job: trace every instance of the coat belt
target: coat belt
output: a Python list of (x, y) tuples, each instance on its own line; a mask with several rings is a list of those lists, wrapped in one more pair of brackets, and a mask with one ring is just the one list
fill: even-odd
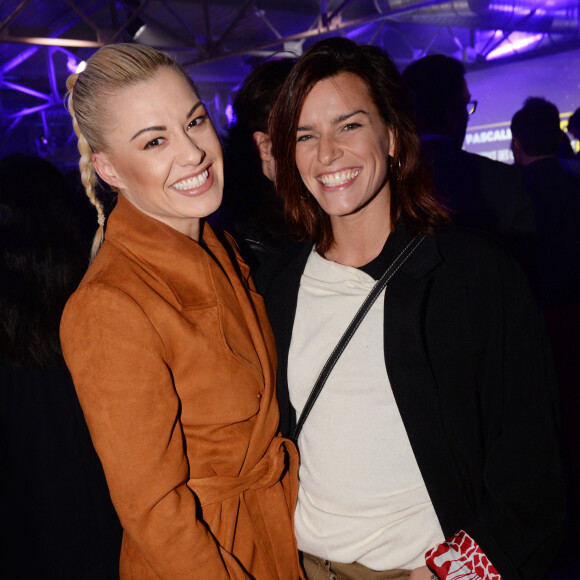
[(188, 480), (188, 486), (197, 496), (202, 506), (217, 503), (238, 495), (250, 489), (261, 489), (268, 488), (279, 482), (287, 465), (286, 458), (288, 454), (296, 454), (295, 448), (289, 440), (279, 437), (275, 437), (264, 455), (248, 473), (232, 476), (225, 476), (219, 475), (201, 478), (192, 478)]

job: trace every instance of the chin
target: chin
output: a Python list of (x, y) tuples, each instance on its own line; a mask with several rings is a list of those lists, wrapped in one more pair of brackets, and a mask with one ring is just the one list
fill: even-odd
[(203, 217), (205, 218), (211, 215), (217, 211), (221, 205), (222, 201), (222, 196), (221, 194), (213, 200), (206, 206), (206, 210), (204, 213)]

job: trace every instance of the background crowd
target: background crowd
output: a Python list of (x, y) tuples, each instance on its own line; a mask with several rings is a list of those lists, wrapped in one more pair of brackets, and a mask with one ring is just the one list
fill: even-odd
[[(569, 119), (566, 131), (562, 131), (558, 108), (540, 96), (532, 94), (513, 115), (511, 125), (514, 165), (509, 165), (467, 152), (462, 147), (469, 118), (477, 113), (477, 96), (470, 93), (462, 64), (454, 59), (440, 55), (423, 57), (403, 71), (388, 71), (393, 84), (384, 89), (389, 118), (386, 145), (381, 141), (381, 151), (393, 162), (383, 170), (399, 184), (396, 194), (385, 190), (391, 197), (381, 205), (373, 199), (369, 218), (354, 228), (334, 216), (334, 207), (325, 204), (324, 196), (316, 197), (316, 184), (310, 187), (305, 177), (308, 171), (294, 166), (307, 157), (305, 139), (291, 145), (289, 141), (303, 130), (309, 139), (320, 121), (316, 101), (334, 98), (332, 92), (318, 94), (315, 90), (332, 90), (323, 83), (333, 77), (350, 79), (342, 88), (346, 91), (362, 78), (360, 94), (369, 89), (373, 77), (343, 63), (326, 71), (321, 62), (341, 52), (354, 49), (330, 43), (320, 62), (296, 61), (273, 58), (253, 71), (238, 90), (234, 103), (235, 120), (226, 135), (220, 135), (224, 151), (224, 171), (223, 200), (218, 210), (198, 216), (218, 232), (223, 229), (229, 232), (237, 244), (208, 237), (209, 250), (203, 247), (212, 257), (213, 277), (225, 274), (230, 281), (239, 277), (246, 283), (247, 273), (239, 268), (237, 251), (260, 283), (277, 342), (279, 367), (278, 380), (282, 436), (289, 437), (295, 424), (296, 405), (290, 384), (290, 395), (279, 387), (298, 372), (296, 363), (292, 364), (292, 356), (307, 367), (313, 352), (305, 346), (313, 344), (319, 329), (316, 316), (321, 310), (315, 294), (329, 279), (314, 281), (315, 289), (300, 295), (306, 306), (297, 309), (298, 291), (296, 273), (310, 272), (312, 241), (331, 252), (331, 248), (358, 247), (361, 237), (378, 247), (378, 251), (371, 250), (371, 260), (355, 259), (351, 253), (326, 254), (329, 261), (357, 269), (351, 284), (367, 290), (407, 239), (391, 236), (381, 229), (380, 222), (395, 228), (392, 199), (409, 199), (399, 208), (407, 235), (430, 232), (448, 222), (491, 235), (493, 250), (488, 252), (478, 238), (439, 235), (439, 250), (447, 261), (456, 267), (431, 279), (441, 306), (422, 305), (424, 312), (433, 307), (431, 334), (425, 337), (425, 349), (438, 349), (429, 342), (444, 342), (450, 352), (442, 352), (433, 370), (436, 382), (448, 376), (446, 365), (455, 365), (462, 352), (451, 336), (464, 321), (463, 315), (475, 313), (477, 306), (470, 301), (461, 317), (449, 302), (462, 300), (461, 289), (472, 292), (470, 300), (477, 300), (482, 311), (469, 323), (479, 327), (482, 333), (473, 335), (483, 351), (500, 348), (482, 338), (495, 319), (490, 315), (499, 308), (523, 309), (500, 330), (511, 340), (541, 336), (545, 325), (549, 339), (549, 356), (553, 361), (558, 403), (539, 388), (537, 405), (555, 406), (560, 433), (559, 447), (562, 451), (567, 501), (565, 529), (548, 567), (553, 580), (565, 580), (579, 573), (580, 515), (580, 431), (578, 420), (580, 413), (580, 367), (578, 363), (580, 312), (580, 155), (570, 148), (570, 139), (580, 140), (580, 107)], [(87, 187), (87, 179), (64, 174), (49, 161), (28, 155), (13, 155), (0, 160), (0, 353), (0, 445), (0, 522), (8, 533), (0, 546), (0, 574), (7, 578), (52, 578), (62, 580), (98, 579), (105, 580), (118, 578), (122, 531), (127, 516), (117, 503), (113, 504), (105, 475), (109, 476), (108, 465), (102, 466), (103, 456), (111, 465), (119, 460), (95, 451), (90, 435), (102, 446), (108, 435), (100, 435), (107, 424), (99, 425), (90, 410), (92, 394), (85, 395), (82, 410), (74, 386), (86, 380), (87, 369), (78, 363), (70, 364), (79, 375), (74, 384), (64, 360), (59, 338), (59, 326), (65, 305), (85, 275), (90, 259), (93, 230), (91, 207), (82, 190)], [(254, 287), (250, 284), (235, 290), (240, 311), (233, 314), (235, 340), (252, 343), (252, 354), (248, 356), (256, 367), (254, 347), (264, 359), (273, 360), (271, 336), (256, 338), (258, 324), (263, 315), (261, 302), (253, 297)], [(247, 546), (240, 547), (230, 532), (219, 529), (235, 556), (225, 556), (228, 571), (255, 566), (257, 577), (274, 562), (290, 562), (294, 556), (264, 549), (264, 562)], [(124, 201), (117, 210), (112, 189), (125, 190), (112, 178), (113, 189), (105, 185), (102, 172), (99, 202), (99, 228), (113, 215), (111, 235), (123, 236), (122, 227), (133, 228), (137, 222), (129, 215), (122, 224), (121, 217), (129, 214)], [(401, 411), (406, 429), (413, 433), (410, 441), (416, 445), (430, 437), (434, 442), (447, 429), (459, 434), (461, 421), (450, 427), (451, 421), (444, 413), (437, 420), (441, 426), (441, 434), (435, 429), (426, 435), (417, 425), (423, 411), (411, 408), (415, 403), (409, 402), (409, 410)], [(419, 465), (439, 517), (453, 509), (439, 483), (440, 476), (431, 458), (418, 456)], [(534, 390), (535, 373), (550, 372), (552, 361), (545, 367), (537, 361), (523, 359), (514, 364), (522, 384), (511, 402), (513, 417), (526, 412), (519, 407), (525, 385)], [(305, 489), (298, 490), (298, 505), (302, 511), (297, 521), (301, 535), (298, 546), (304, 552), (304, 546), (316, 546), (316, 538), (304, 532), (305, 523), (318, 509), (314, 502), (309, 505)], [(298, 443), (302, 459), (319, 465), (321, 456), (330, 457), (327, 439), (317, 447), (313, 442), (316, 438), (307, 430), (302, 441)], [(427, 515), (429, 540), (441, 541), (458, 532), (456, 525), (469, 526), (453, 514), (440, 525)], [(77, 316), (68, 323), (68, 349), (78, 360), (89, 347), (76, 342), (74, 336), (87, 306), (79, 302)], [(385, 309), (396, 318), (395, 311), (406, 308), (406, 299), (416, 290), (397, 282), (393, 284), (393, 303), (385, 302)], [(265, 393), (261, 410), (268, 426), (261, 434), (263, 447), (275, 446), (277, 428), (271, 427), (275, 414), (266, 404)], [(405, 372), (404, 352), (382, 353), (382, 347), (376, 355), (385, 356), (389, 370), (397, 368), (395, 376)], [(479, 488), (472, 472), (460, 475), (470, 482), (462, 492), (492, 503)], [(298, 247), (301, 252), (291, 278), (278, 264)], [(299, 332), (293, 335), (292, 351), (289, 343), (288, 314), (293, 305), (298, 314)], [(305, 566), (310, 579), (333, 558), (318, 558), (313, 554), (313, 559)], [(504, 542), (490, 534), (489, 549), (511, 574), (509, 558), (502, 562), (503, 552), (495, 544)], [(487, 365), (490, 384), (496, 378), (488, 368), (501, 363), (489, 351), (480, 364)], [(364, 58), (387, 69), (390, 64), (371, 48)], [(539, 337), (527, 352), (541, 358), (545, 353)], [(538, 444), (538, 455), (547, 469), (558, 469), (543, 455), (553, 449), (549, 446), (541, 452)], [(424, 159), (425, 177), (408, 177), (419, 165), (419, 158)], [(424, 188), (423, 207), (407, 192)], [(137, 561), (137, 557), (125, 538), (126, 561)], [(167, 376), (168, 382), (184, 370), (179, 361)], [(316, 485), (316, 473), (301, 473), (301, 480)], [(485, 448), (486, 441), (474, 437), (469, 443), (475, 455), (478, 444)], [(230, 297), (231, 288), (224, 283), (224, 288), (216, 290), (218, 302), (221, 295)], [(505, 302), (492, 302), (486, 291), (500, 293)], [(320, 334), (317, 339), (322, 343), (333, 343), (339, 338)], [(501, 469), (505, 469), (505, 462), (514, 457), (514, 447), (502, 457)], [(456, 264), (467, 264), (469, 250), (478, 257), (463, 270)], [(519, 489), (522, 501), (529, 497), (533, 503), (533, 492)], [(285, 94), (300, 95), (303, 90), (302, 101), (285, 100)], [(323, 416), (317, 420), (313, 414), (313, 430), (328, 420)], [(416, 151), (408, 152), (403, 137), (416, 144)], [(297, 112), (314, 110), (310, 118), (299, 119)], [(268, 392), (270, 378), (262, 376), (263, 393)], [(201, 437), (205, 445), (210, 437), (196, 431), (190, 438)], [(397, 100), (403, 94), (412, 95), (412, 102), (404, 103)], [(557, 486), (552, 489), (545, 488), (541, 493), (558, 495)], [(252, 517), (254, 507), (248, 508), (244, 499), (240, 504)], [(322, 524), (330, 527), (343, 524), (321, 519)], [(376, 314), (375, 323), (382, 329), (382, 314)], [(473, 288), (475, 279), (482, 285), (478, 294)], [(476, 533), (486, 526), (479, 521), (474, 527)], [(92, 417), (91, 434), (87, 426), (86, 417)], [(101, 359), (94, 379), (106, 363)], [(256, 440), (248, 436), (250, 453)], [(530, 524), (530, 538), (539, 538)], [(429, 251), (424, 242), (417, 254)], [(280, 350), (280, 335), (288, 341)], [(288, 296), (295, 284), (297, 289), (294, 298)], [(535, 308), (541, 313), (542, 319), (534, 319)], [(243, 416), (243, 420), (253, 425), (254, 418)], [(265, 517), (263, 526), (276, 526)], [(381, 109), (378, 116), (385, 122), (386, 113)], [(398, 380), (392, 381), (394, 391), (400, 388)], [(318, 266), (323, 272), (329, 265), (321, 262)], [(332, 313), (338, 314), (344, 303), (340, 303)], [(466, 460), (476, 473), (480, 467)], [(536, 492), (542, 478), (533, 481)], [(242, 528), (248, 523), (243, 517), (238, 525)], [(331, 281), (340, 274), (329, 271)], [(186, 460), (194, 465), (195, 459), (191, 454)], [(450, 390), (446, 395), (452, 401), (455, 394)], [(96, 317), (94, 303), (88, 311)], [(281, 490), (280, 498), (266, 500), (284, 502)], [(421, 375), (415, 380), (424, 382), (429, 380)], [(461, 368), (457, 376), (468, 377)], [(506, 536), (510, 533), (510, 523), (506, 523)], [(96, 349), (94, 357), (106, 354)], [(248, 371), (247, 384), (254, 383)], [(241, 418), (236, 429), (243, 431)], [(284, 483), (287, 498), (292, 494)], [(98, 152), (96, 145), (91, 145), (91, 152)], [(138, 228), (151, 225), (139, 222)], [(539, 510), (540, 518), (549, 516)], [(354, 363), (351, 359), (346, 359), (345, 365)], [(533, 440), (533, 428), (527, 435)], [(329, 440), (337, 436), (331, 430)], [(99, 302), (99, 308), (105, 308), (106, 304)], [(247, 322), (254, 315), (257, 321)], [(406, 332), (401, 324), (401, 336)], [(505, 501), (515, 501), (511, 495)], [(202, 229), (200, 240), (205, 240)]]

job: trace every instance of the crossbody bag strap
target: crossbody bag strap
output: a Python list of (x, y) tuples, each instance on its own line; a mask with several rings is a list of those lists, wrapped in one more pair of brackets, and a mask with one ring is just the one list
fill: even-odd
[(324, 385), (336, 363), (364, 318), (387, 284), (425, 238), (425, 234), (417, 234), (397, 256), (373, 287), (342, 336), (326, 362), (319, 375), (308, 398), (291, 437), (296, 444), (303, 426), (321, 392)]

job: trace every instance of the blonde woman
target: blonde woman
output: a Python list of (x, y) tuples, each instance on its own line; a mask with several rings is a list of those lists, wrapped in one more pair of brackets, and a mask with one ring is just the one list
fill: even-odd
[[(88, 196), (97, 209), (99, 225), (93, 249), (96, 256), (80, 286), (67, 304), (61, 326), (62, 347), (97, 451), (103, 465), (114, 504), (124, 529), (120, 569), (121, 579), (243, 578), (296, 580), (300, 575), (291, 517), (296, 493), (295, 452), (291, 444), (277, 435), (278, 411), (274, 396), (275, 359), (273, 339), (261, 298), (255, 293), (246, 267), (227, 236), (219, 236), (204, 221), (221, 203), (223, 183), (222, 152), (218, 138), (193, 82), (172, 58), (144, 46), (120, 44), (102, 48), (89, 59), (86, 70), (69, 78), (69, 107), (79, 142), (81, 176)], [(118, 193), (117, 204), (107, 221), (95, 192), (96, 174)]]

